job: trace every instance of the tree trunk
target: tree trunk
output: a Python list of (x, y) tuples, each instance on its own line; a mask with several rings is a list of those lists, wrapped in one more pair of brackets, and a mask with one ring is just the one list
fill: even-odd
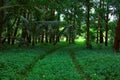
[(87, 48), (90, 48), (90, 29), (89, 31), (90, 27), (90, 19), (89, 21), (90, 15), (90, 0), (87, 0), (87, 19), (86, 23), (87, 27), (87, 37), (86, 42)]
[(75, 27), (75, 23), (73, 23), (72, 29), (71, 32), (72, 30), (71, 39), (71, 43), (74, 44), (75, 44), (75, 31), (74, 33)]
[(109, 16), (108, 11), (109, 7), (107, 5), (107, 9), (106, 20), (106, 28), (105, 41), (105, 46), (108, 46), (108, 18)]
[(56, 43), (60, 41), (60, 40), (59, 36), (56, 36)]
[(55, 32), (56, 33), (55, 38), (55, 43), (53, 44), (55, 44), (60, 41), (59, 33), (60, 31), (59, 30), (59, 26), (58, 26)]
[(41, 43), (45, 42), (44, 41), (44, 31), (41, 36)]
[[(59, 28), (59, 26), (58, 26), (56, 34), (56, 40), (55, 44), (59, 42), (60, 40), (59, 31), (60, 33)], [(57, 20), (60, 21), (60, 13), (58, 12), (57, 16)]]
[(100, 27), (100, 43), (101, 43), (105, 42), (103, 40), (103, 32), (101, 26)]
[(8, 24), (7, 33), (7, 41), (10, 46), (11, 38), (11, 32), (10, 34), (11, 30), (10, 32), (10, 26)]
[(114, 50), (115, 52), (119, 50), (120, 37), (120, 14), (119, 12), (119, 17), (116, 29), (116, 31), (114, 43)]
[(32, 42), (32, 46), (36, 45), (35, 44), (35, 37), (33, 35)]
[(45, 26), (45, 42), (48, 43), (48, 26)]
[[(100, 17), (102, 17), (102, 13), (100, 11), (99, 15), (99, 22), (100, 20), (99, 24), (100, 34), (100, 43), (101, 43), (105, 42), (103, 40), (103, 33), (102, 26), (100, 22), (101, 22), (101, 18)], [(102, 8), (102, 0), (100, 0), (100, 8)]]
[[(0, 47), (2, 44), (2, 33), (3, 23), (4, 11), (2, 10), (0, 10)], [(4, 3), (3, 0), (0, 0), (0, 7), (2, 7)]]
[(53, 34), (53, 37), (52, 42), (53, 40), (52, 44), (54, 44), (56, 42), (55, 38), (55, 34)]
[(2, 38), (2, 42), (1, 40), (2, 44), (4, 44), (6, 40), (6, 36), (3, 40)]
[(98, 45), (99, 37), (99, 33), (98, 29), (100, 28), (97, 28), (97, 38), (96, 42)]
[(31, 42), (31, 35), (27, 35), (27, 43), (30, 44)]
[(71, 44), (72, 36), (72, 26), (70, 26), (69, 29), (69, 34), (68, 38), (69, 44)]
[(51, 34), (49, 37), (49, 43), (53, 44), (52, 43), (53, 36)]
[[(45, 27), (45, 42), (48, 43), (49, 42), (48, 37), (48, 25), (43, 26)], [(44, 21), (47, 21), (48, 7), (49, 6), (45, 6), (45, 16), (43, 17)]]
[[(21, 36), (22, 40), (26, 46), (27, 38), (28, 34), (27, 29), (25, 25), (25, 22), (23, 21), (22, 31), (22, 35)], [(23, 13), (22, 13), (25, 18), (27, 17), (26, 12), (27, 11), (23, 10)], [(20, 45), (22, 45), (21, 43)]]
[(22, 39), (24, 39), (25, 40), (27, 36), (27, 33), (26, 28), (22, 28), (22, 37), (21, 35)]
[(9, 46), (11, 43), (12, 37), (11, 39), (12, 35), (12, 29), (14, 25), (15, 25), (18, 18), (16, 17), (14, 21), (10, 26), (9, 24), (11, 23), (9, 22), (7, 29), (7, 36), (9, 38), (7, 38)]
[(76, 13), (77, 15), (76, 11), (75, 13), (76, 9), (73, 5), (74, 9), (73, 21), (72, 32), (72, 44), (75, 44), (75, 32), (76, 28), (75, 30), (75, 25), (76, 19), (75, 21), (76, 17)]
[(13, 46), (16, 38), (17, 33), (20, 20), (20, 18), (18, 18), (16, 25), (15, 31), (13, 35), (12, 42), (12, 44)]

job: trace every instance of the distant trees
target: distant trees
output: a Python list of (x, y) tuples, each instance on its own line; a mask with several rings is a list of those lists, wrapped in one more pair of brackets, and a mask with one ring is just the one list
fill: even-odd
[[(114, 1), (104, 0), (82, 0), (84, 1), (76, 0), (71, 1), (67, 0), (20, 0), (8, 1), (4, 6), (4, 4), (3, 0), (0, 0), (0, 44), (10, 44), (8, 45), (18, 44), (18, 42), (21, 46), (23, 42), (24, 43), (28, 45), (34, 45), (38, 43), (48, 43), (55, 44), (60, 41), (62, 35), (64, 37), (68, 43), (72, 44), (76, 43), (75, 42), (76, 37), (81, 36), (85, 38), (86, 40), (86, 45), (88, 49), (91, 46), (92, 42), (96, 41), (98, 43), (104, 43), (106, 47), (107, 45), (108, 47), (109, 37), (110, 36), (109, 31), (111, 31), (109, 27), (109, 16), (110, 14), (117, 15), (112, 13), (111, 7), (115, 7), (117, 10), (117, 6), (113, 6)], [(63, 20), (60, 19), (62, 18)]]

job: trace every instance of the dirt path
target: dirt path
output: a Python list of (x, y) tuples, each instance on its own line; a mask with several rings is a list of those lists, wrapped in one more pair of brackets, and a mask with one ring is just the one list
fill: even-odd
[(76, 58), (75, 55), (76, 54), (72, 51), (70, 51), (70, 55), (72, 62), (73, 63), (75, 67), (77, 72), (80, 74), (82, 74), (82, 76), (83, 80), (91, 80), (89, 75), (85, 73), (81, 66), (80, 64), (79, 66), (79, 63)]
[(66, 47), (67, 46), (63, 46), (61, 47), (55, 48), (50, 50), (46, 52), (46, 54), (41, 55), (35, 59), (34, 60), (34, 61), (29, 64), (29, 65), (25, 67), (25, 69), (18, 73), (16, 73), (22, 75), (22, 80), (26, 80), (26, 79), (30, 72), (31, 72), (38, 61), (43, 59), (47, 56), (48, 56), (59, 49)]

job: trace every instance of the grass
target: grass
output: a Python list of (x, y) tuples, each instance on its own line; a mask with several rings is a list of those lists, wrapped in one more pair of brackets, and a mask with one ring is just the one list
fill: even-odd
[[(67, 43), (63, 45), (64, 42), (60, 43), (59, 43), (55, 46), (48, 44), (41, 44), (35, 47), (27, 47), (21, 48), (15, 47), (9, 48), (11, 47), (7, 47), (7, 50), (5, 49), (1, 51), (0, 52), (0, 80), (44, 80), (120, 80), (120, 56), (118, 52), (118, 54), (114, 54), (114, 53), (110, 47), (100, 47), (103, 45), (93, 47), (93, 49), (86, 49), (83, 45), (81, 46), (77, 44), (75, 45), (68, 45)], [(74, 59), (74, 60), (72, 59), (73, 57)]]

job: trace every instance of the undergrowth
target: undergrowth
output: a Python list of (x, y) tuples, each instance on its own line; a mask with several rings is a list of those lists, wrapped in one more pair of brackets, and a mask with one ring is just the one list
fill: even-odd
[[(120, 56), (119, 51), (116, 55), (113, 51), (111, 47), (100, 47), (104, 45), (93, 46), (93, 48), (91, 49), (86, 49), (86, 47), (85, 46), (81, 46), (77, 44), (75, 45), (70, 45), (66, 44), (64, 45), (60, 43), (56, 44), (58, 45), (43, 44), (33, 47), (20, 47), (22, 48), (16, 47), (8, 47), (8, 48), (1, 51), (0, 52), (0, 80), (43, 80), (84, 80), (89, 78), (82, 79), (84, 78), (81, 76), (88, 75), (90, 79), (91, 80), (120, 80)], [(71, 56), (70, 58), (71, 51), (75, 53), (75, 59), (78, 61), (76, 62), (79, 66), (79, 68), (85, 73), (78, 73), (78, 72), (75, 66), (72, 61)], [(44, 55), (44, 57), (39, 59), (40, 55)], [(31, 68), (30, 64), (34, 64), (33, 65)], [(29, 69), (30, 67), (31, 69), (31, 70)], [(50, 53), (52, 54), (47, 54)]]

